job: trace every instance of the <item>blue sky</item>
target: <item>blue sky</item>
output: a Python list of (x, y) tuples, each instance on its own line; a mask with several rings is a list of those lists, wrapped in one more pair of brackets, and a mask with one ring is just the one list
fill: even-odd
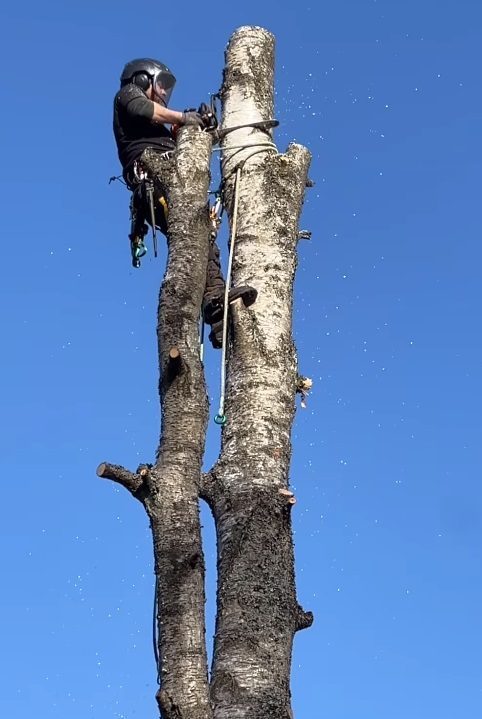
[[(296, 719), (381, 719), (479, 717), (482, 711), (481, 602), (482, 578), (480, 556), (482, 517), (480, 414), (481, 134), (480, 53), (482, 9), (476, 1), (349, 0), (291, 5), (247, 0), (238, 4), (137, 5), (125, 2), (26, 3), (2, 11), (3, 155), (2, 189), (4, 253), (2, 266), (3, 388), (1, 623), (3, 661), (0, 712), (8, 718), (96, 719), (156, 716), (151, 627), (153, 581), (151, 540), (144, 511), (125, 491), (95, 477), (96, 465), (104, 459), (133, 467), (154, 457), (159, 423), (155, 329), (157, 295), (166, 253), (133, 271), (128, 248), (128, 195), (122, 185), (106, 183), (119, 169), (111, 131), (112, 98), (125, 60), (151, 54), (170, 65), (179, 79), (170, 104), (177, 110), (196, 105), (220, 87), (225, 42), (239, 25), (259, 24), (277, 35), (276, 116), (281, 121), (275, 138), (281, 151), (294, 139), (311, 148), (313, 189), (308, 190), (301, 226), (312, 231), (312, 239), (300, 244), (294, 323), (301, 371), (315, 380), (307, 409), (297, 412), (291, 480), (298, 499), (294, 512), (299, 597), (316, 614), (313, 628), (296, 636), (293, 666), (293, 701)], [(208, 635), (213, 635), (214, 549), (212, 522), (203, 510), (208, 566)], [(217, 407), (219, 354), (209, 351), (206, 362), (214, 415)], [(206, 462), (217, 456), (219, 429), (211, 422)]]

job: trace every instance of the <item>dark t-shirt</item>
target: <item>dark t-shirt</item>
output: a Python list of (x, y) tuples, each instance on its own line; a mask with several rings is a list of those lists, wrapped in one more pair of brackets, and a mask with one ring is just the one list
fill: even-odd
[(113, 125), (114, 133), (117, 144), (119, 159), (125, 171), (134, 161), (139, 158), (145, 148), (152, 147), (162, 152), (174, 149), (175, 143), (169, 130), (162, 124), (152, 123), (153, 111), (153, 102), (147, 98), (142, 90), (133, 84), (127, 84), (117, 93), (114, 100), (114, 112)]

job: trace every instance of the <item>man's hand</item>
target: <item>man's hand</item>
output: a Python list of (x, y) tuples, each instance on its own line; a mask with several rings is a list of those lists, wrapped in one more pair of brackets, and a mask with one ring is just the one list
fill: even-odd
[(203, 120), (200, 114), (193, 110), (189, 110), (182, 113), (181, 125), (188, 126), (196, 126), (202, 128), (204, 125)]

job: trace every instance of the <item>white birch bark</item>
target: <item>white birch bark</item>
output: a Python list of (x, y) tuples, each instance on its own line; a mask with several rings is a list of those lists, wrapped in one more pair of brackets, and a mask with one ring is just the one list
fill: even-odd
[[(218, 607), (211, 691), (215, 719), (287, 719), (291, 716), (289, 684), (292, 642), (295, 631), (311, 624), (312, 617), (301, 610), (296, 599), (290, 513), (293, 500), (288, 490), (292, 424), (295, 408), (296, 378), (296, 355), (292, 337), (293, 282), (297, 259), (298, 226), (310, 159), (307, 149), (292, 144), (283, 155), (262, 145), (271, 140), (271, 132), (245, 127), (225, 134), (223, 142), (224, 158), (225, 200), (231, 220), (236, 191), (239, 198), (233, 269), (233, 285), (251, 284), (259, 291), (255, 305), (245, 309), (240, 301), (233, 305), (226, 398), (226, 417), (220, 457), (206, 481), (206, 495), (215, 516), (218, 545)], [(262, 28), (243, 27), (233, 34), (227, 49), (222, 99), (224, 107), (222, 131), (236, 125), (273, 119), (274, 36)], [(236, 188), (236, 168), (243, 169)]]

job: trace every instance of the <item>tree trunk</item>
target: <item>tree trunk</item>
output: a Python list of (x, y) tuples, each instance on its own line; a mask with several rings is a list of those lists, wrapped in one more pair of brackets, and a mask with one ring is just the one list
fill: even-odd
[[(150, 518), (153, 535), (157, 589), (161, 689), (157, 696), (162, 719), (288, 719), (292, 717), (289, 686), (292, 644), (295, 632), (312, 624), (312, 614), (302, 610), (296, 599), (291, 513), (295, 500), (289, 486), (292, 426), (297, 385), (296, 354), (292, 337), (292, 304), (299, 221), (310, 158), (307, 149), (295, 144), (279, 155), (272, 139), (273, 111), (274, 37), (263, 28), (243, 27), (234, 33), (228, 46), (222, 91), (223, 117), (219, 133), (222, 150), (223, 199), (232, 228), (236, 227), (232, 278), (234, 287), (249, 284), (258, 289), (257, 303), (246, 309), (240, 299), (230, 306), (225, 416), (220, 457), (209, 473), (201, 475), (208, 410), (203, 369), (199, 357), (198, 324), (207, 264), (209, 225), (207, 205), (211, 135), (190, 129), (181, 131), (173, 161), (152, 159), (151, 169), (167, 189), (169, 208), (168, 230), (169, 258), (159, 301), (158, 328), (162, 425), (156, 463), (132, 473), (118, 465), (100, 464), (97, 474), (121, 483), (142, 502)], [(199, 495), (209, 503), (216, 525), (218, 560), (217, 612), (212, 675), (208, 685), (204, 615), (204, 567), (198, 509)]]
[(208, 411), (204, 374), (199, 353), (199, 317), (206, 274), (209, 234), (208, 196), (211, 137), (194, 129), (180, 131), (175, 155), (172, 161), (160, 160), (154, 152), (143, 156), (143, 161), (166, 189), (169, 208), (168, 225), (168, 262), (159, 300), (158, 322), (161, 416), (161, 438), (155, 465), (142, 468), (135, 476), (122, 468), (104, 464), (98, 468), (98, 474), (119, 481), (143, 503), (150, 520), (153, 537), (157, 594), (160, 691), (156, 694), (162, 719), (209, 719), (212, 715), (209, 701), (204, 609), (204, 561), (201, 540), (198, 499)]
[[(226, 416), (220, 458), (206, 479), (205, 494), (215, 516), (218, 550), (218, 578), (217, 615), (211, 691), (215, 719), (287, 719), (291, 716), (289, 682), (292, 644), (295, 631), (311, 623), (312, 617), (301, 610), (296, 598), (290, 512), (294, 501), (288, 489), (291, 451), (291, 428), (294, 415), (297, 372), (292, 332), (292, 302), (299, 220), (310, 158), (308, 150), (293, 144), (283, 156), (267, 144), (271, 141), (271, 131), (246, 127), (223, 135), (223, 175), (225, 179), (225, 203), (232, 223), (235, 192), (239, 201), (233, 270), (233, 285), (251, 284), (259, 291), (256, 303), (247, 310), (240, 301), (233, 306), (226, 394)], [(274, 37), (264, 29), (247, 27), (239, 29), (228, 44), (222, 96), (224, 111), (221, 133), (228, 127), (273, 119), (273, 85)]]

